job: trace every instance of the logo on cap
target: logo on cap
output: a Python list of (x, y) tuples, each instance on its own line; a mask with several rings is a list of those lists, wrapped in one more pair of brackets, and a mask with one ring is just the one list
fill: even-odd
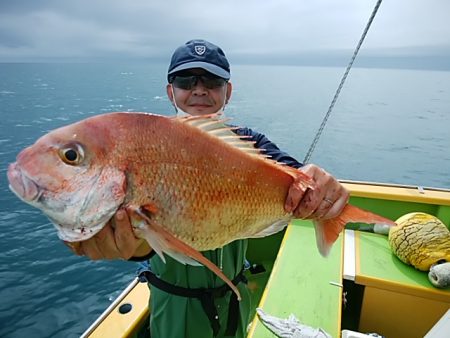
[(201, 56), (202, 55), (204, 54), (206, 50), (206, 46), (202, 45), (198, 45), (194, 46), (194, 49), (197, 54)]

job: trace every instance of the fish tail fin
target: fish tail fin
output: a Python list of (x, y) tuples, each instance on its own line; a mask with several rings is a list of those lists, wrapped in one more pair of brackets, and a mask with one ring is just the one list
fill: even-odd
[(320, 221), (314, 221), (318, 249), (322, 256), (326, 257), (328, 255), (332, 245), (337, 239), (347, 223), (359, 223), (374, 224), (374, 232), (381, 233), (386, 233), (390, 227), (397, 225), (393, 221), (376, 214), (370, 212), (348, 204), (339, 216), (331, 219)]
[(338, 217), (331, 219), (322, 221), (318, 221), (314, 220), (315, 231), (316, 235), (316, 241), (318, 249), (320, 253), (323, 257), (327, 257), (329, 253), (332, 246), (339, 236), (340, 233), (345, 226), (346, 222), (340, 217)]
[[(141, 225), (134, 229), (137, 235), (144, 238), (165, 263), (164, 253), (170, 256), (181, 263), (193, 265), (203, 265), (207, 267), (227, 284), (237, 296), (238, 300), (241, 300), (240, 292), (232, 282), (218, 267), (199, 252), (173, 235), (161, 226), (157, 224), (148, 217), (145, 212), (138, 208), (130, 208), (136, 215), (132, 225), (140, 223)], [(148, 206), (143, 208), (148, 210)]]

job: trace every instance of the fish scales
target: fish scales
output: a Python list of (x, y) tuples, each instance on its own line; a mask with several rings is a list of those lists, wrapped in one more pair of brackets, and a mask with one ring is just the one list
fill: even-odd
[(178, 238), (198, 250), (215, 249), (233, 240), (261, 230), (280, 219), (288, 217), (283, 207), (288, 188), (294, 179), (267, 160), (243, 152), (193, 126), (175, 119), (159, 117), (149, 120), (147, 115), (137, 114), (131, 120), (127, 113), (126, 120), (120, 115), (116, 116), (121, 130), (136, 130), (130, 135), (123, 134), (117, 135), (109, 160), (109, 165), (125, 164), (128, 178), (128, 195), (125, 202), (140, 205), (153, 203), (158, 211), (154, 216), (155, 222), (162, 224)]

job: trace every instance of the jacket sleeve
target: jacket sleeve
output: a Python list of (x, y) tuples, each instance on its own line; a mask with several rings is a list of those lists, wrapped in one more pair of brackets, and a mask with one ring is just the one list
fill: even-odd
[(254, 131), (249, 128), (238, 128), (235, 132), (240, 136), (251, 136), (250, 140), (256, 142), (255, 147), (265, 149), (265, 154), (269, 155), (274, 160), (278, 162), (284, 163), (290, 166), (295, 168), (299, 168), (304, 165), (298, 161), (285, 152), (281, 151), (276, 144), (271, 141), (264, 135), (260, 133)]

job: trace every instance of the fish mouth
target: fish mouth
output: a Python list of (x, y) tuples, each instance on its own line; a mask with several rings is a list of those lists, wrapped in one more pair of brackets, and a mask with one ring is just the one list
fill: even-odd
[(51, 219), (52, 222), (57, 230), (58, 236), (61, 240), (68, 242), (76, 242), (83, 241), (89, 239), (95, 235), (104, 227), (106, 223), (95, 225), (97, 226), (80, 226), (64, 225), (56, 222), (56, 221)]
[(21, 199), (28, 203), (38, 200), (41, 194), (41, 191), (38, 186), (33, 180), (26, 176), (17, 163), (13, 163), (8, 166), (7, 177), (9, 182), (9, 186), (10, 190), (14, 193)]

